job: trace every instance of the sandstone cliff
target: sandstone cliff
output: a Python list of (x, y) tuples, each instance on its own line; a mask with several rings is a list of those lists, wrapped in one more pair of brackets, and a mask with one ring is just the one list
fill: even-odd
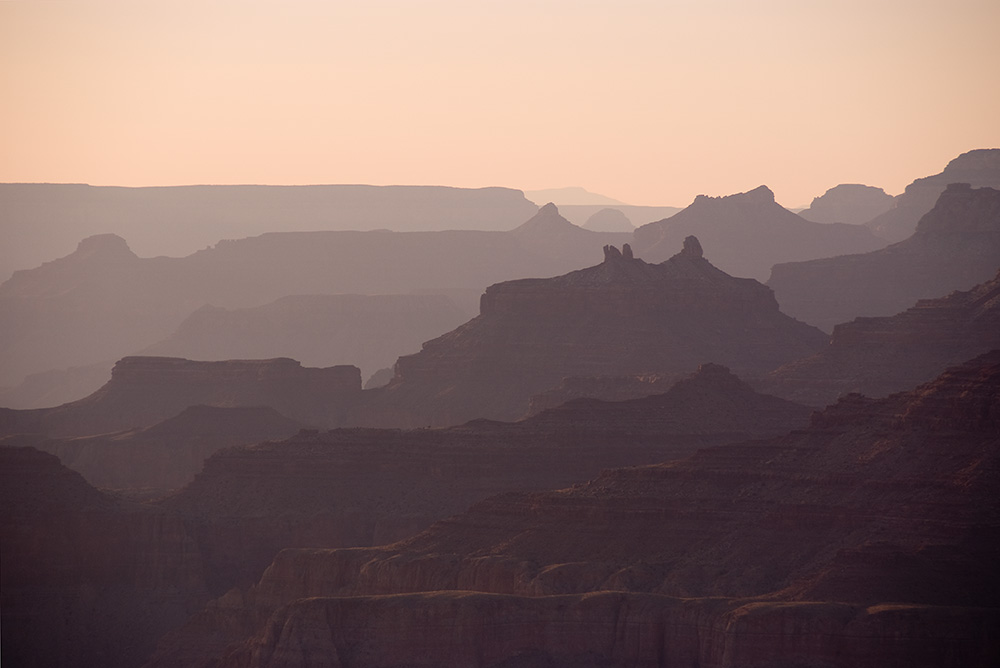
[(1000, 349), (1000, 272), (993, 279), (965, 292), (957, 291), (945, 297), (918, 301), (915, 306), (894, 316), (877, 318), (868, 317), (835, 326), (829, 346), (813, 356), (784, 365), (759, 381), (756, 386), (771, 393), (812, 405), (825, 405), (845, 394), (856, 392), (876, 397), (910, 389), (933, 378), (950, 366), (993, 349)]
[(129, 357), (121, 360), (114, 367), (111, 380), (97, 392), (81, 400), (53, 408), (18, 411), (0, 408), (0, 434), (37, 433), (59, 437), (83, 436), (128, 430), (152, 425), (172, 417), (189, 407), (199, 405), (226, 407), (270, 407), (288, 418), (307, 424), (326, 426), (340, 424), (346, 412), (361, 395), (360, 371), (354, 366), (340, 366), (321, 369), (303, 367), (294, 360), (281, 358), (270, 360), (232, 360), (221, 362), (195, 362), (178, 358)]
[(931, 211), (921, 219), (916, 232), (908, 239), (871, 253), (776, 265), (768, 282), (784, 312), (828, 331), (835, 325), (862, 316), (889, 316), (909, 308), (919, 299), (937, 298), (954, 290), (967, 290), (992, 278), (1000, 265), (1000, 191), (989, 188), (972, 189), (966, 184), (952, 184), (942, 193)]
[(192, 483), (160, 504), (194, 522), (200, 542), (212, 557), (206, 566), (215, 589), (253, 582), (281, 548), (293, 546), (369, 546), (401, 539), (490, 495), (515, 490), (537, 490), (583, 482), (610, 467), (644, 464), (685, 456), (702, 446), (782, 433), (807, 424), (809, 408), (756, 393), (721, 366), (707, 365), (663, 395), (631, 402), (569, 405), (514, 424), (479, 420), (448, 429), (416, 430), (339, 429), (323, 433), (307, 431), (285, 441), (221, 450), (210, 457)]
[(961, 155), (949, 162), (941, 173), (916, 180), (906, 187), (905, 192), (896, 197), (891, 209), (867, 222), (866, 226), (882, 238), (894, 243), (908, 238), (916, 229), (921, 218), (932, 209), (942, 192), (952, 183), (968, 183), (974, 187), (988, 187), (1000, 190), (1000, 148), (972, 150)]
[[(194, 665), (176, 648), (204, 646), (229, 666), (275, 666), (320, 659), (333, 666), (404, 665), (418, 657), (432, 665), (671, 665), (731, 668), (750, 665), (869, 666), (992, 666), (1000, 656), (994, 637), (1000, 626), (1000, 579), (995, 568), (1000, 522), (994, 499), (1000, 484), (1000, 351), (950, 370), (917, 390), (877, 401), (854, 395), (814, 417), (810, 427), (779, 438), (702, 450), (686, 460), (608, 472), (586, 484), (559, 491), (499, 495), (396, 545), (358, 550), (285, 550), (251, 591), (228, 594), (163, 643), (151, 666)], [(222, 648), (220, 628), (232, 642)]]
[(356, 420), (362, 424), (412, 427), (456, 424), (475, 418), (510, 420), (526, 415), (531, 396), (558, 385), (564, 377), (689, 373), (705, 362), (723, 364), (741, 376), (754, 376), (821, 349), (827, 336), (782, 314), (769, 290), (752, 279), (735, 279), (715, 267), (703, 256), (699, 243), (693, 237), (685, 241), (684, 250), (657, 266), (632, 257), (631, 249), (607, 247), (604, 263), (551, 279), (525, 279), (492, 285), (482, 297), (479, 316), (452, 332), (424, 344), (422, 352), (399, 358), (394, 379), (385, 387), (370, 391)]
[(698, 196), (690, 206), (669, 218), (638, 227), (634, 234), (636, 253), (655, 263), (668, 258), (688, 235), (695, 235), (700, 239), (718, 267), (731, 275), (766, 280), (773, 264), (870, 251), (886, 245), (863, 227), (843, 224), (823, 224), (811, 222), (783, 208), (775, 202), (773, 193), (764, 185), (751, 191), (724, 197)]

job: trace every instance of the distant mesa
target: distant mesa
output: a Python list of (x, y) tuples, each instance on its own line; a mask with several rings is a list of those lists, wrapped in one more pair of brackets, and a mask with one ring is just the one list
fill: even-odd
[(15, 270), (30, 268), (50, 259), (68, 254), (81, 237), (108, 231), (127, 238), (140, 257), (185, 256), (224, 239), (242, 238), (270, 232), (309, 230), (357, 230), (392, 229), (397, 231), (504, 230), (532, 215), (536, 208), (520, 191), (506, 188), (469, 189), (433, 186), (316, 185), (298, 186), (223, 185), (128, 188), (65, 184), (0, 184), (0, 211), (4, 211), (5, 243), (0, 248), (0, 282)]
[(891, 209), (865, 224), (878, 235), (890, 242), (897, 242), (908, 238), (917, 228), (918, 221), (934, 207), (939, 197), (950, 183), (965, 182), (976, 188), (986, 187), (1000, 189), (1000, 148), (971, 150), (952, 160), (941, 173), (916, 180), (906, 187), (905, 192), (897, 196)]
[(891, 316), (913, 306), (918, 300), (938, 298), (955, 290), (968, 290), (993, 278), (1000, 264), (1000, 190), (989, 188), (973, 188), (966, 184), (951, 184), (941, 194), (933, 208), (924, 215), (910, 238), (873, 252), (776, 265), (768, 282), (785, 313), (830, 332), (834, 326), (861, 316)]
[(584, 224), (582, 228), (594, 231), (605, 232), (631, 232), (636, 228), (626, 215), (621, 210), (612, 208), (604, 208), (590, 216)]
[(890, 210), (895, 200), (881, 188), (858, 184), (840, 184), (828, 190), (821, 196), (814, 198), (809, 208), (800, 211), (799, 215), (807, 220), (822, 223), (834, 223), (863, 224)]
[(771, 292), (754, 280), (733, 278), (710, 264), (701, 254), (697, 240), (689, 240), (686, 249), (661, 264), (650, 264), (634, 257), (630, 246), (605, 246), (605, 260), (601, 264), (549, 279), (524, 279), (492, 285), (482, 297), (479, 316), (446, 335), (425, 343), (421, 352), (398, 359), (394, 379), (364, 406), (361, 424), (384, 426), (442, 426), (479, 418), (510, 420), (526, 415), (531, 397), (556, 386), (566, 377), (688, 373), (707, 360), (726, 365), (736, 373), (753, 377), (818, 350), (828, 341), (824, 333), (781, 314)]
[[(591, 232), (570, 224), (552, 206), (541, 212), (516, 193), (531, 213), (510, 219), (503, 231), (463, 230), (393, 232), (349, 231), (273, 232), (254, 237), (224, 240), (185, 257), (136, 257), (120, 237), (106, 234), (88, 238), (73, 253), (17, 273), (0, 286), (0, 387), (17, 388), (29, 374), (102, 364), (150, 350), (162, 355), (200, 356), (215, 345), (190, 341), (177, 348), (178, 326), (206, 303), (224, 310), (194, 318), (207, 327), (202, 333), (211, 338), (209, 319), (221, 327), (243, 320), (246, 328), (219, 352), (210, 352), (216, 360), (238, 356), (308, 358), (311, 364), (330, 365), (302, 340), (290, 350), (279, 350), (281, 342), (261, 340), (278, 334), (283, 316), (288, 318), (288, 331), (308, 314), (295, 315), (293, 305), (278, 299), (329, 301), (322, 313), (331, 315), (336, 294), (345, 303), (353, 295), (445, 295), (464, 313), (475, 313), (481, 292), (492, 283), (527, 276), (554, 276), (586, 265), (604, 245), (631, 242), (631, 234)], [(363, 365), (366, 374), (393, 363), (395, 356), (419, 349), (419, 343), (453, 327), (456, 322), (434, 332), (417, 323), (430, 324), (430, 312), (422, 316), (406, 306), (407, 297), (381, 298), (398, 306), (396, 324), (408, 317), (414, 328), (386, 326), (372, 339), (371, 328), (352, 339), (355, 351), (360, 340), (374, 344), (367, 358), (347, 361)], [(373, 297), (366, 301), (375, 309), (359, 320), (376, 321), (383, 313), (386, 323), (394, 318), (375, 306)], [(308, 200), (312, 189), (267, 191)], [(458, 201), (484, 203), (476, 194), (452, 193)], [(209, 188), (198, 201), (206, 207), (220, 195)], [(353, 354), (348, 344), (329, 347), (329, 355)], [(157, 193), (125, 189), (138, 201)], [(366, 310), (357, 304), (343, 309), (344, 314)], [(181, 237), (181, 229), (164, 221), (163, 226)], [(155, 191), (171, 201), (177, 191)], [(402, 190), (399, 194), (416, 197), (421, 191)], [(155, 218), (164, 212), (152, 206), (148, 213)], [(328, 319), (321, 327), (330, 332), (333, 325)], [(397, 191), (377, 190), (385, 198)], [(43, 389), (35, 389), (35, 395), (51, 394)], [(49, 190), (40, 188), (34, 201)], [(460, 206), (449, 217), (463, 212)]]
[(149, 426), (168, 419), (195, 405), (223, 407), (270, 407), (287, 418), (304, 424), (337, 425), (361, 395), (361, 376), (357, 367), (344, 365), (320, 369), (303, 367), (296, 360), (286, 359), (203, 362), (161, 357), (127, 357), (114, 366), (110, 382), (86, 398), (53, 408), (18, 411), (0, 408), (0, 434), (37, 433), (55, 437), (68, 437), (101, 434)]
[(722, 197), (698, 196), (687, 208), (668, 218), (639, 227), (634, 232), (634, 243), (637, 254), (655, 262), (668, 258), (687, 236), (695, 235), (712, 250), (713, 263), (731, 275), (766, 280), (774, 263), (826, 257), (847, 253), (866, 252), (886, 245), (866, 228), (854, 225), (813, 223), (785, 209), (776, 203), (773, 192), (764, 185), (748, 192)]

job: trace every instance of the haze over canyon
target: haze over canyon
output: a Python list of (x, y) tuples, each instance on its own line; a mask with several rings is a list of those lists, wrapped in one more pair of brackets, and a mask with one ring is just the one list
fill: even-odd
[(505, 668), (676, 666), (688, 668), (991, 667), (1000, 660), (1000, 147), (965, 152), (893, 195), (878, 184), (834, 183), (798, 213), (780, 205), (768, 184), (722, 196), (699, 195), (685, 206), (631, 206), (579, 188), (540, 190), (367, 185), (118, 187), (1, 183), (0, 316), (0, 601), (3, 658), (11, 666), (404, 668), (418, 666)]

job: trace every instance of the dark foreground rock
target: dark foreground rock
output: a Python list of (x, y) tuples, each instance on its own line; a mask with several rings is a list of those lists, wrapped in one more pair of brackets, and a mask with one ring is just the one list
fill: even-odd
[(914, 391), (875, 401), (855, 394), (814, 417), (810, 427), (776, 439), (706, 449), (683, 461), (606, 472), (594, 481), (559, 491), (495, 496), (396, 545), (356, 550), (289, 550), (282, 552), (255, 587), (220, 598), (181, 630), (165, 639), (151, 666), (196, 665), (194, 647), (226, 666), (328, 665), (335, 666), (431, 665), (448, 666), (671, 665), (728, 668), (739, 666), (993, 666), (998, 659), (1000, 580), (995, 568), (1000, 542), (1000, 515), (994, 502), (1000, 481), (1000, 351), (953, 369)]

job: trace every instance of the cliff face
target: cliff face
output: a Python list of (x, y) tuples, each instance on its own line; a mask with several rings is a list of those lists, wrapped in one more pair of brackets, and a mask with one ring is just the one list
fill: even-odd
[(769, 290), (752, 279), (734, 279), (705, 260), (697, 240), (691, 237), (682, 252), (656, 266), (609, 247), (603, 264), (550, 279), (524, 279), (491, 286), (482, 297), (479, 316), (452, 332), (424, 344), (422, 352), (398, 359), (395, 378), (385, 387), (372, 392), (358, 418), (362, 424), (412, 426), (455, 424), (480, 417), (511, 420), (526, 414), (531, 396), (558, 385), (564, 377), (688, 373), (707, 361), (725, 365), (741, 376), (754, 376), (817, 350), (826, 343), (825, 335), (782, 314)]
[(696, 235), (708, 250), (716, 266), (731, 275), (766, 280), (773, 264), (870, 251), (886, 245), (867, 229), (853, 225), (813, 223), (783, 208), (775, 202), (773, 194), (765, 185), (749, 192), (722, 197), (698, 196), (690, 206), (669, 218), (639, 227), (634, 234), (636, 252), (654, 263), (668, 258), (687, 235)]
[(952, 184), (943, 192), (932, 210), (922, 218), (916, 231), (910, 238), (880, 250), (860, 255), (849, 255), (805, 262), (775, 265), (768, 284), (774, 291), (783, 311), (826, 330), (860, 316), (888, 316), (907, 309), (920, 299), (936, 298), (955, 290), (967, 290), (992, 278), (1000, 265), (1000, 191), (989, 188), (974, 189), (965, 184)]
[(0, 447), (0, 536), (4, 545), (0, 555), (0, 608), (3, 628), (2, 649), (5, 663), (20, 666), (106, 666), (123, 668), (138, 665), (149, 655), (158, 637), (184, 620), (206, 600), (199, 550), (179, 519), (162, 512), (131, 505), (101, 493), (86, 484), (80, 476), (60, 465), (57, 457), (28, 448)]
[[(1000, 627), (996, 604), (1000, 591), (995, 562), (1000, 523), (994, 500), (1000, 484), (1000, 353), (995, 352), (956, 368), (914, 391), (875, 401), (854, 395), (814, 417), (811, 427), (776, 439), (706, 449), (685, 460), (607, 472), (588, 483), (559, 491), (495, 496), (396, 545), (360, 550), (286, 550), (251, 591), (219, 601), (196, 621), (231, 620), (225, 666), (268, 666), (324, 655), (331, 665), (388, 666), (420, 656), (437, 665), (454, 665), (445, 652), (469, 652), (467, 665), (567, 665), (576, 660), (601, 665), (669, 665), (730, 667), (750, 665), (841, 665), (990, 666), (1000, 657), (992, 637)], [(212, 628), (193, 623), (163, 644), (156, 665), (173, 665), (170, 647), (194, 641)]]
[(152, 425), (174, 416), (190, 406), (201, 405), (225, 407), (270, 407), (289, 418), (308, 424), (327, 425), (339, 424), (349, 407), (361, 394), (360, 371), (354, 366), (342, 366), (323, 369), (305, 368), (292, 359), (254, 360), (233, 360), (222, 362), (195, 362), (177, 358), (127, 357), (117, 363), (107, 384), (89, 397), (54, 408), (19, 411), (0, 409), (0, 433), (9, 434), (32, 432), (62, 437), (101, 434)]
[[(281, 548), (293, 546), (371, 546), (401, 539), (488, 496), (514, 490), (537, 490), (568, 485), (594, 477), (607, 467), (640, 465), (688, 455), (698, 447), (788, 431), (807, 424), (808, 408), (775, 398), (758, 395), (723, 368), (706, 367), (664, 395), (638, 401), (574, 407), (550, 411), (518, 423), (473, 422), (451, 429), (402, 431), (345, 428), (324, 433), (305, 432), (285, 441), (222, 450), (212, 455), (191, 484), (161, 504), (198, 525), (199, 543), (208, 546), (210, 581), (217, 591), (254, 581)], [(581, 411), (591, 416), (581, 421)]]
[(916, 229), (921, 218), (931, 210), (948, 185), (954, 183), (967, 183), (976, 188), (986, 187), (1000, 189), (1000, 149), (975, 149), (959, 156), (950, 162), (941, 173), (916, 180), (906, 187), (905, 192), (896, 197), (891, 209), (867, 222), (867, 226), (880, 237), (894, 243), (908, 238)]
[(966, 292), (956, 292), (943, 298), (918, 301), (914, 307), (891, 317), (861, 318), (835, 326), (830, 345), (814, 356), (787, 364), (772, 372), (757, 385), (769, 392), (811, 405), (825, 405), (848, 393), (857, 392), (871, 396), (881, 396), (910, 389), (933, 378), (949, 366), (991, 350), (1000, 348), (1000, 272), (993, 279)]

